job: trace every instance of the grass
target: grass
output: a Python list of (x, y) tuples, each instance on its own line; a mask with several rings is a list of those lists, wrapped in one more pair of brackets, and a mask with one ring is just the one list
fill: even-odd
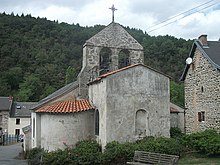
[(196, 154), (190, 154), (192, 155), (187, 155), (180, 159), (179, 161), (179, 165), (220, 165), (220, 157), (210, 157), (202, 155)]

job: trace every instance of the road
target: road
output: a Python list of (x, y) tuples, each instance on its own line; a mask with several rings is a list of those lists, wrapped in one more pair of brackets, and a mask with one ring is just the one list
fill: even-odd
[(0, 165), (27, 165), (27, 162), (25, 160), (21, 160), (17, 158), (19, 154), (22, 150), (21, 143), (16, 143), (16, 144), (5, 146), (0, 146)]

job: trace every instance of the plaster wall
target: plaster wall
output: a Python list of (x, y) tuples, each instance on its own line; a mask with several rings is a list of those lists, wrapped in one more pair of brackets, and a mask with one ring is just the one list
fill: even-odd
[(65, 148), (65, 145), (75, 145), (78, 141), (92, 138), (92, 135), (94, 135), (94, 111), (85, 111), (87, 112), (82, 112), (67, 114), (47, 114), (45, 113), (41, 114), (41, 147), (49, 151), (52, 151), (58, 149), (58, 148), (63, 149)]
[(104, 81), (99, 82), (101, 83), (96, 83), (90, 86), (89, 87), (89, 98), (95, 107), (99, 112), (99, 135), (95, 137), (100, 145), (105, 146), (106, 144), (106, 139), (108, 135), (106, 134), (106, 130), (107, 124), (106, 126), (107, 114), (107, 108), (106, 101), (107, 97), (106, 88), (106, 82)]
[(24, 136), (24, 132), (22, 130), (23, 127), (30, 125), (30, 119), (31, 121), (30, 117), (26, 118), (17, 118), (20, 119), (20, 124), (16, 124), (16, 118), (9, 118), (8, 122), (9, 121), (8, 125), (9, 124), (8, 130), (8, 134), (15, 134), (15, 129), (20, 129), (20, 134), (23, 134)]
[[(107, 143), (115, 140), (121, 142), (130, 141), (134, 141), (141, 138), (145, 136), (164, 136), (169, 137), (170, 123), (170, 103), (169, 99), (170, 95), (169, 90), (169, 78), (161, 74), (143, 66), (137, 66), (111, 75), (103, 79), (99, 82), (89, 86), (90, 90), (93, 95), (89, 95), (94, 104), (98, 108), (100, 113), (100, 132), (106, 133), (105, 137), (101, 134), (98, 136), (99, 142), (100, 140), (103, 147)], [(140, 135), (136, 133), (136, 115), (138, 110), (144, 110), (146, 114), (144, 122), (140, 124), (146, 126), (145, 132)], [(99, 98), (103, 99), (97, 104)], [(104, 113), (105, 118), (101, 118)], [(103, 101), (105, 97), (106, 101)]]
[[(203, 131), (208, 128), (214, 128), (220, 132), (220, 71), (213, 67), (210, 63), (198, 49), (197, 49), (194, 56), (193, 61), (188, 71), (184, 82), (185, 88), (185, 101), (186, 113), (185, 117), (186, 125), (186, 133), (190, 133)], [(205, 112), (205, 121), (198, 121), (198, 112), (203, 112), (201, 111)]]
[(32, 112), (31, 115), (31, 144), (32, 148), (39, 147), (40, 147), (41, 141), (41, 116), (38, 114), (34, 112)]

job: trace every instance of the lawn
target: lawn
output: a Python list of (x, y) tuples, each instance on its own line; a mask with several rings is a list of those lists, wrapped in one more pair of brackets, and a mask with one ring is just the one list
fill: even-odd
[(188, 155), (184, 157), (179, 160), (179, 165), (220, 165), (220, 157), (208, 157), (203, 155), (199, 155), (191, 154), (193, 155)]

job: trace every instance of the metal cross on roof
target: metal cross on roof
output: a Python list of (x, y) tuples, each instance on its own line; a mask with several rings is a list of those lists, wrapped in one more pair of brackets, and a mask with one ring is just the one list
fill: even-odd
[(114, 7), (114, 3), (111, 8), (108, 8), (112, 10), (112, 22), (114, 22), (114, 14), (115, 10), (118, 10)]

